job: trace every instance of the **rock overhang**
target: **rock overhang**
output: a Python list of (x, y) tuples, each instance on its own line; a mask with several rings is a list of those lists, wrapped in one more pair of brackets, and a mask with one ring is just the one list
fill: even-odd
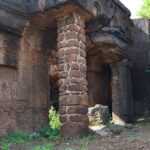
[[(130, 15), (130, 11), (118, 0), (107, 0), (109, 1), (101, 0), (42, 0), (46, 2), (42, 3), (37, 3), (41, 0), (13, 0), (15, 1), (9, 0), (0, 0), (0, 4), (1, 8), (0, 13), (1, 20), (0, 23), (5, 28), (17, 32), (15, 31), (21, 32), (25, 25), (28, 20), (30, 20), (32, 24), (41, 29), (48, 28), (56, 28), (56, 17), (60, 15), (62, 16), (66, 14), (68, 14), (74, 12), (80, 13), (81, 16), (84, 17), (86, 22), (88, 23), (92, 22), (92, 28), (93, 30), (93, 28), (97, 30), (97, 24), (102, 26), (106, 26), (108, 23), (113, 14), (115, 7), (118, 7), (128, 18)], [(113, 3), (112, 8), (112, 10), (107, 9), (107, 5), (111, 5), (108, 3)], [(96, 19), (96, 26), (93, 26), (93, 24)], [(90, 30), (89, 26), (86, 26), (86, 32), (89, 28)], [(108, 40), (106, 41), (111, 43), (112, 41), (113, 40)], [(118, 33), (117, 36), (118, 38)], [(114, 45), (114, 40), (113, 43)], [(123, 44), (124, 46), (124, 41)]]
[(106, 7), (107, 3), (113, 3), (123, 10), (125, 14), (126, 13), (129, 17), (131, 15), (130, 11), (118, 0), (108, 0), (107, 2), (104, 0), (12, 0), (0, 0), (0, 3), (1, 9), (6, 9), (4, 10), (10, 11), (14, 13), (26, 16), (31, 15), (32, 15), (41, 11), (42, 10), (51, 10), (51, 9), (60, 7), (62, 5), (68, 4), (72, 3), (72, 4), (80, 6), (83, 9), (87, 11), (96, 16), (100, 14), (105, 8), (102, 7)]

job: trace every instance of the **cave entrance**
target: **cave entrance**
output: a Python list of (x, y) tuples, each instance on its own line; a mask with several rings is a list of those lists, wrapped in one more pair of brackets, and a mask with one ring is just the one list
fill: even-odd
[(49, 82), (50, 86), (50, 105), (54, 107), (54, 108), (58, 113), (59, 107), (59, 95), (58, 80), (55, 78), (51, 78)]
[(50, 106), (53, 106), (56, 111), (58, 112), (59, 110), (59, 92), (58, 77), (58, 64), (57, 51), (52, 51), (49, 58), (49, 77), (50, 93)]
[[(111, 78), (112, 74), (111, 73), (111, 69), (109, 65), (110, 64), (107, 64), (95, 61), (94, 63), (94, 59), (92, 59), (92, 63), (90, 64), (88, 64), (88, 87), (89, 103), (89, 107), (92, 107), (96, 105), (96, 104), (100, 104), (104, 106), (108, 106), (109, 108), (109, 112), (111, 116), (112, 114), (112, 101)], [(88, 63), (90, 63), (89, 61)]]

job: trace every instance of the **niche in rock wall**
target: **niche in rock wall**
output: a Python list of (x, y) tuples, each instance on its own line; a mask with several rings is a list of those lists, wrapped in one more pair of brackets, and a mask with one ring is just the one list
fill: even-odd
[(57, 112), (59, 109), (59, 96), (58, 83), (58, 79), (56, 78), (52, 78), (52, 75), (50, 78), (50, 84), (49, 82), (50, 86), (50, 98), (51, 106), (53, 106)]
[(89, 84), (88, 86), (89, 90), (88, 88), (89, 101), (90, 107), (92, 107), (96, 105), (96, 104), (100, 104), (105, 106), (109, 106), (109, 110), (111, 114), (112, 110), (112, 106), (111, 89), (111, 71), (109, 65), (105, 64), (101, 64), (101, 66), (98, 66), (102, 69), (98, 71), (88, 70), (88, 84)]
[(56, 111), (57, 110), (58, 112), (59, 106), (59, 96), (58, 87), (59, 89), (58, 84), (58, 59), (57, 44), (57, 40), (56, 42), (57, 36), (57, 29), (47, 29), (45, 33), (44, 34), (42, 44), (42, 49), (47, 53), (48, 59), (49, 78), (50, 92), (50, 105), (54, 107)]
[(17, 52), (19, 45), (19, 41), (20, 37), (17, 35), (10, 33), (6, 31), (0, 31), (0, 65), (2, 65), (10, 67), (17, 68)]
[(51, 51), (51, 53), (49, 59), (49, 76), (50, 80), (49, 78), (50, 90), (50, 102), (51, 106), (53, 106), (57, 112), (59, 109), (59, 93), (58, 78), (58, 64), (57, 51)]

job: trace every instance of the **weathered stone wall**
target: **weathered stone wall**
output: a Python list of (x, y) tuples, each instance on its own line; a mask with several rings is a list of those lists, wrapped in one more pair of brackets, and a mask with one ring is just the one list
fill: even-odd
[(17, 129), (16, 117), (15, 110), (17, 107), (17, 102), (16, 104), (17, 98), (17, 74), (17, 57), (18, 48), (19, 38), (17, 35), (4, 31), (1, 30), (0, 35), (0, 123), (0, 135), (3, 135), (7, 133)]
[[(112, 112), (117, 116), (124, 121), (131, 120), (133, 119), (128, 118), (134, 114), (126, 113), (134, 108), (126, 106), (132, 101), (131, 88), (131, 84), (127, 86), (126, 82), (130, 77), (130, 73), (126, 73), (125, 66), (120, 72), (119, 77), (122, 81), (117, 81), (123, 83), (117, 83), (121, 86), (113, 86), (113, 81), (109, 78), (109, 74), (111, 74), (111, 71), (108, 71), (108, 73), (102, 72), (100, 74), (100, 68), (102, 71), (102, 64), (110, 65), (112, 64), (116, 64), (124, 59), (130, 59), (129, 56), (128, 46), (132, 41), (131, 31), (132, 29), (132, 23), (130, 19), (130, 13), (121, 3), (117, 1), (117, 3), (111, 0), (105, 1), (90, 1), (91, 4), (98, 2), (100, 5), (100, 10), (97, 18), (92, 20), (87, 23), (87, 31), (90, 35), (90, 37), (95, 46), (88, 49), (88, 68), (92, 69), (88, 72), (89, 92), (89, 100), (92, 105), (96, 102), (105, 105), (109, 105), (111, 111), (112, 106)], [(116, 100), (114, 97), (116, 89), (119, 95)], [(114, 101), (111, 107), (112, 98)], [(112, 84), (112, 88), (107, 87)], [(117, 89), (121, 89), (120, 91)], [(131, 99), (128, 98), (131, 97)], [(97, 71), (94, 70), (99, 70)]]
[(48, 113), (50, 97), (49, 80), (48, 70), (47, 57), (45, 50), (42, 47), (43, 32), (29, 25), (25, 29), (23, 33), (21, 41), (19, 54), (18, 77), (18, 98), (20, 103), (22, 103), (22, 107), (23, 107), (19, 113), (18, 111), (17, 118), (19, 128), (28, 131), (37, 131), (43, 126), (48, 123)]
[(132, 122), (133, 120), (133, 114), (134, 116), (133, 110), (134, 106), (133, 105), (132, 87), (131, 78), (131, 72), (132, 66), (130, 61), (126, 60), (122, 60), (122, 61), (112, 64), (111, 63), (112, 77), (112, 108), (113, 112), (112, 117), (113, 115), (113, 121), (116, 123)]
[(1, 30), (0, 33), (0, 65), (9, 66), (7, 67), (12, 67), (16, 68), (17, 66), (17, 58), (18, 44), (20, 37), (15, 34), (5, 31), (6, 30)]
[(0, 135), (3, 135), (13, 131), (17, 129), (16, 117), (15, 110), (17, 106), (17, 102), (16, 104), (17, 98), (17, 71), (16, 69), (5, 66), (0, 66), (0, 123)]
[[(106, 99), (110, 98), (109, 83), (111, 71), (103, 70), (102, 64), (112, 65), (112, 87), (113, 113), (120, 118), (129, 118), (133, 113), (128, 105), (132, 105), (132, 88), (130, 80), (130, 71), (132, 69), (121, 60), (126, 59), (131, 60), (133, 64), (132, 75), (135, 110), (136, 114), (141, 114), (143, 111), (150, 110), (149, 94), (150, 86), (149, 75), (147, 70), (150, 68), (150, 43), (149, 38), (150, 28), (148, 20), (134, 20), (134, 25), (129, 18), (130, 14), (127, 8), (118, 1), (110, 0), (86, 0), (88, 1), (80, 0), (70, 4), (67, 0), (58, 2), (47, 0), (45, 4), (49, 4), (45, 8), (59, 5), (59, 7), (35, 15), (31, 17), (29, 23), (27, 15), (33, 11), (40, 11), (34, 1), (30, 1), (31, 7), (23, 7), (29, 5), (20, 1), (14, 1), (13, 3), (9, 0), (5, 3), (1, 0), (0, 1), (1, 8), (9, 8), (0, 12), (1, 16), (0, 23), (4, 30), (0, 30), (0, 122), (5, 122), (0, 125), (0, 135), (6, 134), (18, 130), (33, 131), (37, 131), (44, 125), (48, 123), (48, 113), (50, 98), (49, 76), (59, 79), (60, 119), (62, 123), (61, 131), (63, 135), (72, 136), (79, 136), (88, 133), (88, 120), (87, 116), (88, 98), (88, 93), (90, 98), (89, 101), (92, 105), (99, 103), (109, 105)], [(54, 64), (48, 64), (50, 50), (56, 54)], [(12, 4), (18, 4), (16, 8)], [(48, 66), (51, 65), (50, 72)], [(80, 3), (83, 7), (79, 7)], [(56, 66), (56, 74), (54, 71)], [(60, 6), (63, 2), (65, 4)], [(56, 51), (58, 48), (58, 54)]]
[(132, 30), (133, 44), (130, 46), (129, 51), (130, 57), (132, 61), (133, 65), (132, 74), (133, 90), (134, 98), (135, 112), (138, 116), (139, 115), (143, 114), (143, 112), (150, 112), (150, 107), (149, 90), (150, 92), (149, 83), (149, 73), (145, 71), (149, 68), (150, 52), (149, 53), (150, 48), (150, 35), (149, 28), (150, 28), (148, 19), (135, 19), (137, 20), (133, 20), (134, 26), (132, 26)]
[(1, 121), (0, 128), (0, 135), (2, 135), (13, 132), (18, 130), (31, 131), (37, 131), (43, 126), (48, 123), (48, 112), (50, 99), (49, 80), (47, 60), (47, 54), (42, 48), (43, 32), (31, 27), (32, 26), (27, 26), (22, 35), (23, 36), (19, 36), (5, 31), (1, 32), (0, 36), (1, 40), (0, 47), (0, 123)]

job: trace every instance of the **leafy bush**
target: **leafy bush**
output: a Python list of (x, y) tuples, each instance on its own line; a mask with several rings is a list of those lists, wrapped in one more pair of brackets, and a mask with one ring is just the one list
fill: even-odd
[[(2, 144), (2, 150), (9, 150), (10, 145), (26, 144), (27, 142), (36, 140), (40, 140), (47, 139), (51, 141), (55, 141), (60, 139), (61, 138), (60, 134), (60, 130), (61, 124), (59, 120), (59, 116), (57, 112), (55, 111), (53, 107), (52, 106), (49, 112), (49, 114), (50, 122), (48, 126), (43, 128), (40, 133), (34, 133), (30, 134), (23, 132), (20, 131), (13, 134), (8, 135), (4, 137), (0, 138), (0, 144)], [(42, 150), (52, 150), (47, 148), (47, 147), (44, 149), (44, 146), (43, 149), (40, 150)]]
[(58, 113), (55, 111), (53, 107), (51, 107), (51, 109), (49, 111), (50, 125), (49, 123), (50, 127), (51, 128), (54, 130), (60, 130), (61, 124), (60, 122)]
[(49, 112), (49, 116), (50, 120), (49, 126), (43, 128), (41, 132), (41, 136), (45, 137), (46, 138), (51, 141), (55, 141), (60, 139), (61, 138), (60, 134), (60, 130), (61, 124), (60, 122), (58, 113), (55, 111), (53, 107), (52, 106)]
[(138, 13), (139, 16), (146, 18), (150, 18), (150, 0), (143, 0), (143, 3)]
[(44, 127), (41, 131), (41, 136), (51, 141), (55, 141), (61, 139), (60, 132), (60, 130), (55, 130), (51, 128), (48, 126), (49, 127)]

